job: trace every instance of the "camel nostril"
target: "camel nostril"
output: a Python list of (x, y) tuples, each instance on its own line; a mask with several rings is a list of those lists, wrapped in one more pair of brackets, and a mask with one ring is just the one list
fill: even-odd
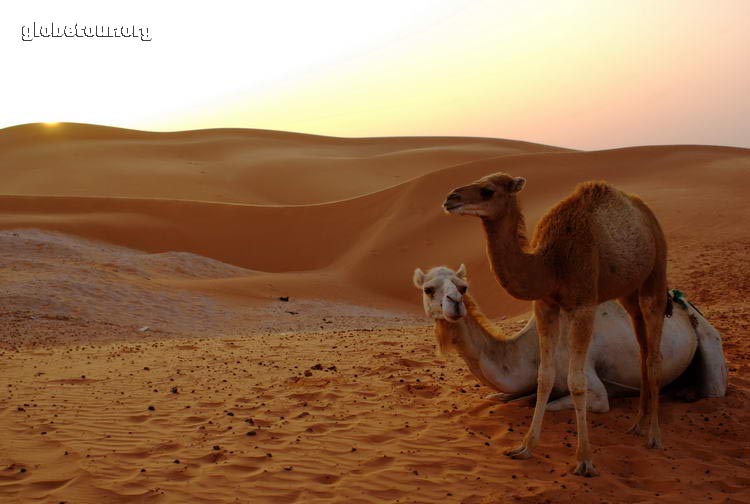
[(448, 300), (454, 303), (454, 304), (458, 304), (461, 302), (459, 301), (458, 301), (449, 296), (446, 296)]
[(456, 201), (461, 199), (460, 195), (458, 193), (454, 192), (450, 194), (449, 194), (445, 201)]

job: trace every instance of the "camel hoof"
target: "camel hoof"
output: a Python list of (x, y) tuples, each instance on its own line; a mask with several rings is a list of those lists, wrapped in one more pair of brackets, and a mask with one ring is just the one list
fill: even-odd
[(658, 449), (662, 448), (662, 443), (660, 437), (656, 436), (654, 437), (650, 437), (646, 443), (646, 447), (650, 449)]
[(574, 471), (574, 474), (584, 477), (594, 477), (599, 475), (599, 473), (594, 466), (592, 461), (587, 460), (578, 462)]
[(636, 421), (627, 431), (627, 433), (632, 434), (637, 436), (641, 436), (643, 433), (643, 428), (641, 424), (641, 421)]
[(524, 445), (520, 445), (520, 446), (506, 450), (504, 453), (507, 456), (514, 459), (529, 459), (532, 455), (531, 449)]

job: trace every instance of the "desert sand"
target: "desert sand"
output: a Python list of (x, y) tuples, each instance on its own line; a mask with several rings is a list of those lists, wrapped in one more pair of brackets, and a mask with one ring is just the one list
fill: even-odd
[[(259, 130), (213, 130), (155, 133), (78, 124), (28, 125), (0, 129), (0, 385), (0, 502), (308, 502), (327, 499), (342, 502), (567, 502), (574, 499), (584, 502), (750, 502), (750, 261), (749, 149), (708, 146), (648, 146), (589, 152), (500, 139), (431, 137), (345, 139)], [(410, 275), (415, 267), (468, 264), (472, 292), (484, 310), (511, 331), (528, 319), (529, 304), (511, 298), (496, 284), (484, 254), (484, 238), (477, 221), (444, 216), (439, 206), (450, 189), (499, 170), (528, 178), (521, 198), (529, 226), (580, 181), (602, 178), (649, 201), (670, 240), (669, 283), (687, 294), (723, 336), (730, 377), (727, 397), (686, 403), (665, 397), (662, 410), (663, 450), (646, 450), (641, 440), (624, 433), (635, 415), (636, 398), (615, 399), (608, 414), (592, 414), (590, 431), (601, 478), (581, 479), (570, 474), (575, 444), (573, 411), (547, 413), (540, 447), (530, 461), (509, 460), (501, 452), (521, 439), (533, 411), (528, 403), (501, 404), (483, 399), (492, 391), (477, 384), (459, 359), (441, 360)]]

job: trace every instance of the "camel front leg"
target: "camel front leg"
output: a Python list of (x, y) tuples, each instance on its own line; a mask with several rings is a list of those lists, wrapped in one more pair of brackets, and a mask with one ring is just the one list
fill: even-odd
[(594, 322), (595, 307), (580, 307), (570, 312), (568, 317), (569, 323), (569, 354), (568, 386), (574, 405), (576, 414), (578, 441), (576, 456), (577, 462), (574, 473), (581, 476), (590, 477), (598, 475), (593, 463), (588, 435), (587, 414), (587, 380), (585, 370), (588, 350), (591, 342)]
[(533, 449), (538, 443), (545, 411), (555, 378), (555, 354), (559, 329), (559, 307), (550, 305), (538, 299), (533, 303), (539, 338), (539, 362), (537, 386), (537, 398), (531, 425), (520, 446), (504, 451), (505, 455), (518, 459), (530, 458)]

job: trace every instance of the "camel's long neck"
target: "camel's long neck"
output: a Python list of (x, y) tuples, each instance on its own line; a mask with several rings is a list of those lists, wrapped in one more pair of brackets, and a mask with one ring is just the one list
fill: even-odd
[(442, 348), (454, 347), (466, 363), (474, 376), (487, 386), (506, 393), (514, 393), (525, 390), (535, 383), (536, 375), (536, 361), (538, 357), (538, 347), (537, 336), (531, 324), (514, 335), (503, 334), (500, 328), (485, 318), (472, 298), (466, 294), (464, 301), (467, 307), (467, 315), (460, 320), (453, 323), (442, 320), (436, 321), (435, 331)]
[(510, 205), (510, 209), (502, 219), (482, 218), (487, 240), (487, 249), (492, 268), (500, 284), (513, 296), (518, 299), (533, 300), (540, 299), (549, 294), (554, 286), (554, 278), (549, 267), (538, 253), (526, 251), (527, 244), (524, 220), (517, 202), (513, 200)]

